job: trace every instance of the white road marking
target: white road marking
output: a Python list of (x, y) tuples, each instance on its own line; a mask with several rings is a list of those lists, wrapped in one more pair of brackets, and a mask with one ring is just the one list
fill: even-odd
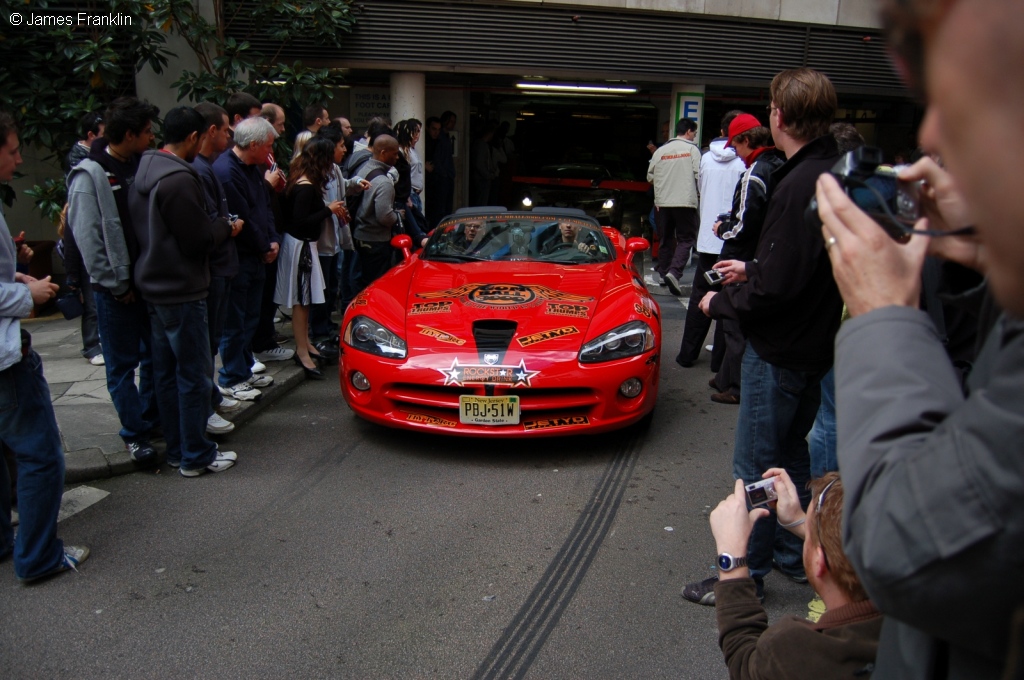
[(62, 499), (61, 506), (58, 517), (58, 522), (80, 512), (108, 496), (110, 492), (87, 486), (80, 486), (64, 493)]

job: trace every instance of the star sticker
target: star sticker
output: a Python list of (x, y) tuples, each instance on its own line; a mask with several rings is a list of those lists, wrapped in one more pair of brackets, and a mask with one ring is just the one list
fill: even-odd
[(450, 369), (438, 369), (445, 377), (444, 385), (447, 386), (453, 384), (460, 387), (462, 386), (461, 377), (462, 373), (458, 363), (458, 358), (454, 359)]
[(526, 387), (530, 387), (530, 380), (537, 375), (541, 371), (529, 371), (525, 366), (525, 359), (521, 359), (520, 363), (517, 368), (518, 370), (513, 374), (516, 379), (516, 383), (512, 387), (517, 387), (524, 384)]

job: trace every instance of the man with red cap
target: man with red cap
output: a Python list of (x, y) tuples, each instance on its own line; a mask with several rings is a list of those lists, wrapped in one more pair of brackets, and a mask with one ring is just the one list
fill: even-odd
[[(736, 186), (729, 221), (715, 224), (715, 233), (725, 241), (717, 263), (714, 268), (723, 274), (723, 286), (746, 280), (744, 265), (753, 258), (760, 235), (770, 194), (770, 175), (785, 162), (785, 156), (773, 146), (770, 130), (762, 125), (755, 116), (745, 113), (733, 119), (729, 125), (727, 146), (734, 148), (747, 167)], [(739, 322), (733, 319), (720, 319), (725, 343), (725, 354), (718, 372), (712, 382), (716, 392), (710, 396), (713, 401), (726, 404), (738, 404), (740, 400), (740, 376), (742, 359), (746, 344)]]

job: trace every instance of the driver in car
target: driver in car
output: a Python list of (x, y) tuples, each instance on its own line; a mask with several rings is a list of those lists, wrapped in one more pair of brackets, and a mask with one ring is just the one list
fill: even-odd
[(557, 251), (572, 248), (586, 254), (597, 253), (598, 247), (594, 242), (592, 229), (582, 229), (580, 224), (570, 221), (559, 221), (558, 226), (558, 238), (553, 238), (544, 243), (540, 250), (540, 255), (547, 255)]
[(452, 237), (450, 241), (449, 248), (463, 254), (469, 254), (478, 248), (480, 244), (473, 244), (484, 225), (479, 221), (468, 221), (460, 224), (460, 227)]

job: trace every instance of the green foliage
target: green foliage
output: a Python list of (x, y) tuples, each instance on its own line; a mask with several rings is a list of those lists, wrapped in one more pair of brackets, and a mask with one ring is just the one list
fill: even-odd
[(77, 122), (84, 114), (99, 109), (118, 96), (134, 93), (134, 74), (147, 64), (159, 73), (167, 63), (166, 36), (162, 31), (138, 19), (148, 14), (145, 3), (135, 0), (95, 0), (56, 3), (44, 0), (0, 0), (0, 20), (10, 25), (10, 14), (18, 12), (27, 23), (30, 15), (76, 14), (78, 10), (96, 14), (126, 15), (137, 18), (130, 26), (27, 26), (0, 33), (0, 90), (3, 94), (3, 106), (17, 118), (21, 142), (51, 150), (55, 156), (63, 156), (78, 139)]
[[(199, 72), (185, 71), (174, 84), (181, 100), (224, 102), (232, 92), (243, 90), (262, 100), (272, 100), (286, 107), (296, 103), (301, 106), (313, 101), (326, 101), (334, 97), (333, 88), (345, 82), (339, 72), (328, 69), (307, 68), (300, 62), (287, 63), (279, 61), (280, 54), (296, 40), (312, 41), (320, 48), (340, 47), (344, 36), (352, 31), (354, 24), (353, 0), (331, 0), (300, 5), (276, 0), (249, 2), (213, 0), (213, 9), (221, 21), (215, 24), (202, 15), (193, 0), (158, 0), (152, 3), (154, 21), (182, 37), (197, 56), (200, 66)], [(268, 41), (276, 48), (273, 54), (263, 52), (252, 45), (257, 40)], [(236, 20), (244, 13), (245, 23)]]
[(60, 216), (67, 199), (67, 188), (63, 176), (55, 179), (46, 179), (42, 185), (36, 185), (31, 189), (25, 190), (25, 194), (32, 198), (36, 208), (44, 217), (55, 225), (59, 223)]
[[(23, 144), (43, 147), (61, 159), (78, 139), (77, 122), (86, 113), (99, 110), (116, 97), (135, 94), (134, 75), (147, 65), (160, 74), (174, 55), (166, 46), (167, 34), (178, 34), (195, 54), (200, 66), (198, 72), (184, 71), (175, 83), (181, 100), (224, 102), (232, 92), (244, 90), (261, 99), (276, 101), (284, 106), (333, 99), (333, 87), (344, 81), (336, 70), (307, 68), (300, 63), (278, 63), (282, 51), (297, 39), (327, 48), (337, 47), (354, 26), (354, 0), (327, 0), (300, 5), (282, 0), (208, 0), (214, 16), (209, 19), (200, 12), (199, 0), (67, 0), (0, 0), (0, 21), (10, 27), (10, 15), (17, 12), (27, 19), (31, 14), (78, 13), (122, 15), (133, 17), (131, 25), (103, 26), (28, 26), (0, 32), (0, 93), (4, 93), (2, 107), (15, 115)], [(54, 203), (63, 203), (63, 179), (47, 181), (27, 191), (45, 217), (52, 219)], [(240, 15), (245, 17), (248, 34), (240, 37), (230, 27)], [(252, 47), (257, 38), (277, 51), (269, 55)], [(0, 200), (12, 201), (10, 188), (0, 184)]]

